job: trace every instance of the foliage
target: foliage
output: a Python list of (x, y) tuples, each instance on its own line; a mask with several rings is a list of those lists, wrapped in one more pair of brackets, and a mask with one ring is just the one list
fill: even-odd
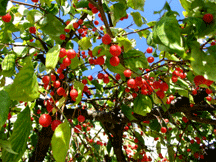
[[(75, 0), (71, 1), (61, 0), (33, 0), (29, 3), (10, 0), (6, 1), (0, 0), (0, 112), (0, 157), (4, 162), (9, 161), (17, 162), (26, 157), (30, 161), (44, 161), (84, 161), (150, 161), (155, 160), (172, 161), (197, 161), (206, 157), (205, 151), (206, 143), (214, 140), (216, 134), (215, 123), (215, 107), (216, 76), (215, 72), (216, 60), (216, 2), (212, 0), (180, 0), (185, 18), (178, 20), (179, 12), (173, 11), (167, 1), (162, 9), (153, 13), (163, 15), (156, 21), (148, 22), (143, 15), (145, 0)], [(129, 35), (133, 34), (145, 39), (149, 49), (136, 49), (136, 39), (129, 39)], [(151, 157), (151, 149), (146, 144), (147, 137), (155, 138), (158, 157)], [(126, 22), (130, 18), (134, 23), (124, 28), (118, 28), (117, 24), (122, 21)], [(39, 119), (42, 114), (49, 114), (54, 122), (43, 118), (44, 128), (39, 123)], [(101, 128), (94, 137), (89, 134), (92, 127)], [(102, 129), (107, 141), (103, 143), (98, 135)], [(163, 146), (167, 148), (167, 154), (162, 156), (161, 151)], [(9, 85), (5, 84), (9, 76), (14, 82)], [(93, 71), (98, 77), (90, 75)]]

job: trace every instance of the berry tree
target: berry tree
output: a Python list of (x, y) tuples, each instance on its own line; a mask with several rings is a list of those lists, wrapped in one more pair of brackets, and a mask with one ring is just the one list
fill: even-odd
[[(150, 154), (152, 149), (145, 144), (146, 137), (153, 137), (157, 143), (155, 147), (158, 156), (155, 161), (196, 161), (208, 158), (205, 150), (207, 143), (211, 143), (216, 135), (216, 105), (215, 93), (216, 89), (216, 48), (215, 44), (216, 36), (216, 2), (212, 0), (179, 0), (184, 10), (185, 19), (178, 19), (179, 12), (173, 11), (167, 1), (160, 11), (155, 11), (155, 15), (163, 13), (157, 21), (146, 22), (142, 14), (146, 0), (75, 0), (71, 1), (63, 0), (31, 0), (31, 2), (25, 2), (10, 0), (5, 0), (0, 2), (0, 76), (0, 157), (3, 162), (14, 162), (27, 160), (36, 162), (45, 160), (61, 162), (90, 161), (122, 162), (131, 161), (154, 161)], [(98, 132), (102, 132), (108, 139), (108, 143), (103, 143), (98, 136), (92, 137), (89, 132), (98, 124), (102, 127)], [(137, 35), (147, 42), (148, 48), (138, 50), (134, 39), (128, 39), (129, 35)], [(129, 15), (133, 20), (133, 24), (123, 29), (117, 27), (117, 23), (128, 20)], [(6, 85), (5, 80), (9, 77), (13, 79), (13, 84)], [(161, 146), (167, 147), (167, 155), (161, 153)], [(91, 70), (96, 71), (97, 77), (90, 75)], [(12, 123), (11, 118), (17, 115), (16, 121)], [(148, 27), (142, 28), (145, 23)]]

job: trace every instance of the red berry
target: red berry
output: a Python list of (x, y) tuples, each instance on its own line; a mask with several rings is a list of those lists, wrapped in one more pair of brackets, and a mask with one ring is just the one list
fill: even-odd
[(59, 124), (60, 126), (61, 122), (60, 120), (53, 120), (51, 124), (51, 127), (54, 132), (55, 130), (58, 126)]
[(81, 125), (76, 125), (74, 129), (75, 134), (76, 133), (79, 133), (81, 130)]
[(105, 60), (103, 56), (101, 56), (96, 59), (98, 65), (103, 65), (105, 62)]
[(161, 130), (162, 133), (166, 133), (167, 131), (166, 127), (162, 127)]
[(43, 126), (44, 127), (48, 127), (51, 123), (52, 119), (50, 115), (48, 114), (42, 114), (39, 119), (39, 124)]
[(50, 77), (46, 75), (46, 77), (45, 75), (42, 79), (42, 82), (45, 84), (49, 84), (50, 78)]
[(92, 13), (95, 14), (98, 12), (98, 9), (95, 7), (92, 8)]
[(76, 99), (78, 97), (78, 93), (76, 89), (72, 89), (70, 92), (70, 95), (72, 99)]
[(55, 88), (59, 88), (61, 84), (60, 81), (59, 82), (58, 80), (54, 82), (53, 85)]
[(189, 121), (184, 115), (182, 118), (183, 122), (187, 123)]
[(107, 84), (108, 82), (109, 84), (109, 80), (110, 81), (108, 77), (104, 77), (103, 80), (103, 82)]
[(67, 57), (71, 59), (73, 59), (76, 55), (76, 54), (75, 50), (71, 49), (69, 49), (66, 53)]
[(148, 57), (147, 60), (150, 64), (151, 63), (154, 61), (154, 57)]
[(121, 78), (120, 74), (118, 74), (115, 76), (116, 80), (120, 80)]
[(96, 19), (94, 22), (95, 25), (98, 25), (99, 23), (98, 19), (97, 21)]
[(63, 96), (65, 93), (65, 91), (63, 87), (59, 87), (57, 90), (57, 94), (60, 96)]
[(98, 75), (98, 79), (103, 79), (104, 78), (104, 74), (103, 73), (99, 73)]
[(41, 114), (41, 110), (39, 108), (36, 113), (39, 114)]
[(130, 77), (132, 73), (131, 70), (128, 69), (124, 71), (124, 76), (126, 77)]
[(136, 84), (135, 79), (129, 79), (127, 82), (127, 86), (131, 88), (135, 88)]
[(11, 21), (11, 15), (9, 13), (5, 15), (3, 17), (2, 15), (2, 20), (7, 23)]
[(92, 75), (90, 75), (87, 77), (89, 81), (92, 81), (93, 79)]
[(85, 79), (83, 79), (82, 82), (83, 84), (87, 84), (87, 80)]
[(171, 79), (173, 83), (177, 82), (178, 78), (177, 76), (173, 75)]
[(67, 57), (66, 56), (63, 60), (63, 64), (66, 66), (69, 66), (71, 64), (71, 60)]
[(62, 58), (66, 56), (66, 52), (65, 48), (61, 48), (59, 53), (59, 57)]
[(102, 42), (105, 44), (110, 44), (111, 42), (111, 37), (107, 34), (105, 34), (102, 38)]
[(148, 53), (152, 53), (152, 47), (148, 47), (146, 51)]
[(35, 34), (36, 33), (36, 29), (33, 25), (33, 27), (30, 27), (29, 30), (30, 33)]
[(110, 58), (110, 64), (113, 66), (118, 66), (120, 62), (119, 58), (116, 56), (114, 56)]
[(79, 25), (82, 25), (83, 24), (83, 20), (81, 19), (79, 19), (78, 22)]
[(34, 3), (36, 3), (40, 0), (30, 0)]
[(201, 84), (204, 84), (205, 78), (201, 75), (197, 75), (196, 77), (195, 75), (194, 82), (196, 86), (197, 84), (197, 86)]
[(8, 120), (12, 119), (10, 118), (12, 117), (10, 111), (8, 115)]
[(73, 22), (73, 28), (76, 29), (80, 26), (79, 25), (76, 21), (74, 24)]
[(117, 45), (112, 45), (110, 48), (109, 52), (114, 56), (119, 56), (121, 53), (121, 47)]
[(70, 29), (64, 29), (65, 32), (68, 33), (70, 32)]
[(209, 102), (213, 99), (212, 98), (211, 96), (207, 96), (206, 98)]
[(207, 23), (211, 23), (213, 20), (213, 15), (209, 13), (205, 14), (203, 17), (203, 21)]
[(61, 40), (65, 40), (66, 36), (63, 34), (61, 34), (60, 37)]
[(89, 3), (88, 5), (91, 10), (94, 6), (93, 4)]
[(78, 119), (79, 122), (84, 122), (85, 121), (85, 117), (83, 115), (79, 115), (77, 119)]
[(161, 90), (157, 91), (156, 93), (158, 96), (159, 97), (162, 99), (166, 96), (165, 95), (163, 91)]

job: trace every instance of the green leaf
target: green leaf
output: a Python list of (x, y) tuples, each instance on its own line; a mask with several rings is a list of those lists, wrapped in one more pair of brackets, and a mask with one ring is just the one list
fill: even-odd
[(75, 88), (78, 92), (78, 97), (76, 98), (76, 102), (73, 104), (75, 105), (79, 103), (81, 101), (82, 97), (82, 93), (84, 86), (84, 84), (78, 81), (75, 81), (73, 87), (74, 85), (74, 90)]
[(124, 52), (127, 52), (132, 49), (132, 45), (131, 41), (127, 38), (123, 37), (119, 37), (118, 36), (117, 41), (119, 44), (117, 44), (121, 47), (122, 45), (124, 48)]
[(56, 66), (58, 62), (60, 49), (61, 49), (60, 45), (57, 45), (55, 46), (48, 51), (46, 55), (46, 62), (45, 64), (47, 69), (55, 69)]
[(2, 153), (2, 160), (6, 162), (6, 161), (10, 162), (8, 161), (18, 162), (23, 155), (27, 147), (27, 142), (30, 132), (31, 128), (32, 128), (31, 124), (30, 110), (28, 106), (18, 115), (18, 117), (15, 123), (14, 124), (13, 132), (9, 140), (10, 144), (11, 142), (12, 150), (17, 153), (19, 154), (15, 154), (8, 152), (6, 151), (8, 150), (3, 150)]
[(139, 10), (144, 11), (144, 6), (145, 0), (128, 0), (128, 6), (134, 9), (135, 10)]
[(70, 11), (71, 7), (66, 0), (65, 4), (60, 6), (61, 9), (63, 13), (63, 15), (67, 15)]
[(156, 145), (156, 149), (158, 154), (161, 153), (161, 143), (158, 141)]
[(76, 69), (78, 66), (79, 65), (83, 64), (83, 60), (78, 58), (77, 55), (72, 59), (71, 58), (71, 63), (69, 67), (72, 69)]
[(14, 154), (18, 154), (12, 150), (12, 147), (10, 142), (9, 141), (0, 139), (0, 147), (1, 147), (7, 151), (8, 152)]
[[(154, 28), (153, 36), (154, 40), (155, 43), (162, 44), (181, 56), (184, 54), (184, 51), (182, 39), (180, 29), (178, 22), (175, 17), (169, 17), (165, 16), (167, 17), (162, 17), (156, 24)], [(174, 33), (176, 34), (173, 34)]]
[(216, 71), (211, 69), (215, 69), (216, 67), (216, 59), (215, 54), (208, 54), (204, 52), (200, 49), (200, 46), (198, 42), (193, 42), (191, 45), (191, 55), (194, 59), (195, 60), (191, 62), (191, 65), (195, 73), (199, 74), (197, 75), (202, 75), (207, 79), (211, 80), (216, 81)]
[(135, 98), (134, 103), (134, 113), (144, 116), (146, 116), (146, 114), (151, 112), (152, 106), (152, 102), (151, 100), (148, 96), (140, 94)]
[(26, 17), (28, 21), (32, 24), (35, 24), (35, 22), (40, 20), (41, 19), (43, 15), (39, 10), (33, 9), (31, 11), (30, 9), (27, 13), (27, 17)]
[(176, 161), (175, 160), (174, 154), (175, 154), (174, 150), (172, 145), (167, 145), (168, 153), (169, 157), (169, 161), (172, 162)]
[(54, 159), (55, 157), (56, 162), (64, 162), (69, 148), (69, 144), (71, 135), (71, 130), (68, 121), (64, 121), (66, 122), (62, 123), (56, 128), (51, 141), (51, 143)]
[(27, 54), (28, 52), (28, 48), (27, 47), (19, 46), (14, 46), (13, 49), (17, 56), (17, 57), (21, 57)]
[(0, 0), (0, 16), (2, 16), (6, 15), (6, 10), (7, 4), (9, 0)]
[(139, 68), (148, 68), (149, 65), (145, 56), (144, 53), (138, 50), (129, 50), (129, 51), (123, 54), (125, 65), (126, 66), (133, 70), (134, 71), (138, 72), (140, 71)]
[(50, 36), (50, 38), (58, 42), (62, 42), (61, 38), (60, 40), (60, 36), (62, 33), (66, 33), (64, 31), (65, 26), (52, 14), (48, 14), (40, 21), (39, 25), (41, 30), (46, 34)]
[(56, 0), (56, 1), (60, 6), (65, 5), (66, 0)]
[(168, 2), (166, 2), (163, 8), (159, 11), (154, 11), (154, 14), (161, 14), (161, 12), (165, 10), (170, 11), (171, 11), (171, 9)]
[(145, 23), (143, 23), (141, 14), (138, 12), (131, 12), (131, 14), (135, 23), (138, 27), (140, 27)]
[(78, 43), (82, 50), (88, 50), (88, 48), (92, 47), (92, 45), (89, 37), (83, 37), (82, 39), (78, 41)]
[(0, 113), (1, 111), (0, 118), (0, 128), (2, 127), (7, 119), (9, 111), (10, 102), (10, 98), (8, 93), (7, 92), (2, 90), (1, 92), (0, 90)]
[(111, 16), (114, 27), (116, 24), (120, 19), (121, 18), (126, 16), (127, 15), (126, 11), (127, 7), (126, 9), (126, 4), (124, 3), (117, 3), (113, 4), (110, 8), (112, 14), (113, 13), (112, 15), (111, 13)]
[(102, 85), (97, 82), (97, 80), (94, 80), (90, 82), (97, 88), (95, 89), (97, 89), (102, 92), (104, 92), (103, 87)]
[(133, 109), (128, 106), (123, 104), (121, 107), (121, 109), (124, 114), (130, 121), (135, 120), (137, 119), (132, 115)]
[(26, 101), (32, 101), (37, 98), (39, 97), (38, 86), (37, 76), (35, 75), (34, 70), (33, 64), (30, 57), (28, 57), (24, 60), (25, 64), (23, 67), (16, 76), (13, 83), (7, 91), (8, 92), (11, 99), (11, 100)]
[(15, 68), (16, 55), (14, 54), (10, 54), (6, 55), (2, 63), (2, 70), (1, 75), (4, 75), (6, 77), (10, 77), (14, 74)]
[(88, 8), (88, 5), (89, 1), (87, 0), (83, 0), (79, 1), (79, 2), (75, 4), (76, 8)]
[(145, 37), (143, 38), (147, 38), (150, 33), (150, 31), (148, 30), (141, 30), (143, 31), (134, 30), (139, 32), (136, 33), (138, 34), (140, 38)]

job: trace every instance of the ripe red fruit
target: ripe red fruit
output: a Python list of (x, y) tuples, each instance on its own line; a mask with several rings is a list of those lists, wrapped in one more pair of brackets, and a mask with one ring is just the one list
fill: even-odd
[(89, 81), (92, 81), (93, 79), (92, 75), (90, 75), (87, 77)]
[(163, 91), (167, 91), (169, 88), (168, 84), (164, 82), (160, 85), (160, 89)]
[(163, 91), (161, 90), (157, 91), (156, 93), (158, 96), (159, 97), (162, 99), (166, 96), (165, 95)]
[(95, 7), (92, 8), (92, 13), (95, 14), (98, 12), (98, 9)]
[(130, 77), (132, 73), (130, 69), (128, 69), (124, 71), (124, 76), (126, 77)]
[(161, 130), (162, 133), (166, 133), (167, 131), (166, 127), (162, 127)]
[(73, 28), (76, 29), (80, 26), (79, 25), (76, 21), (74, 24), (73, 22)]
[(76, 54), (75, 50), (71, 49), (69, 49), (66, 53), (67, 57), (71, 59), (73, 59), (76, 55)]
[(11, 15), (9, 13), (5, 15), (3, 17), (2, 15), (2, 20), (7, 23), (11, 21)]
[(41, 110), (39, 108), (36, 113), (39, 114), (41, 114)]
[(88, 5), (91, 10), (94, 6), (93, 4), (89, 3)]
[(39, 119), (39, 124), (43, 126), (44, 127), (48, 127), (51, 123), (52, 119), (50, 115), (48, 114), (42, 114)]
[(104, 78), (104, 74), (102, 73), (100, 73), (96, 76), (98, 76), (98, 79), (103, 79)]
[(85, 117), (83, 115), (79, 115), (77, 119), (78, 119), (79, 122), (84, 122), (85, 121)]
[(82, 25), (83, 24), (83, 20), (81, 19), (79, 19), (78, 22), (79, 25)]
[(197, 75), (196, 77), (195, 75), (194, 82), (196, 86), (197, 84), (197, 86), (201, 84), (204, 84), (205, 78), (201, 75)]
[(83, 79), (82, 82), (83, 84), (87, 84), (87, 80), (85, 79)]
[(152, 47), (148, 47), (146, 51), (148, 53), (152, 53)]
[(206, 98), (209, 102), (213, 99), (212, 98), (211, 96), (207, 96)]
[(209, 94), (213, 93), (212, 92), (212, 90), (210, 89), (206, 89), (206, 93)]
[(101, 56), (96, 59), (98, 65), (103, 65), (105, 62), (105, 60), (103, 56)]
[(70, 32), (70, 29), (64, 29), (65, 32), (68, 33)]
[(183, 122), (187, 123), (189, 121), (184, 115), (182, 118)]
[(109, 52), (114, 56), (119, 56), (121, 53), (121, 47), (117, 45), (112, 45), (110, 48)]
[(62, 58), (66, 56), (66, 52), (65, 48), (61, 48), (59, 53), (59, 57)]
[(79, 133), (81, 130), (81, 125), (76, 125), (74, 129), (75, 134), (76, 133)]
[(65, 91), (63, 87), (59, 87), (57, 90), (57, 94), (60, 96), (63, 96), (65, 93)]
[(108, 77), (104, 77), (103, 80), (103, 82), (107, 84), (108, 82), (109, 84), (109, 80), (110, 81)]
[(69, 66), (71, 64), (71, 60), (67, 57), (66, 56), (63, 60), (63, 64), (66, 66)]
[(53, 85), (55, 88), (59, 88), (61, 84), (60, 81), (59, 82), (58, 80), (54, 82)]
[(110, 64), (113, 66), (118, 66), (120, 62), (119, 58), (116, 56), (114, 56), (110, 58)]
[(45, 75), (42, 79), (42, 82), (45, 84), (49, 84), (50, 78), (50, 77), (46, 75), (46, 77)]
[(174, 100), (174, 96), (172, 95), (169, 96), (169, 97), (171, 101)]
[(61, 34), (60, 37), (61, 40), (65, 40), (66, 36), (63, 34)]
[(109, 34), (105, 34), (102, 38), (102, 42), (105, 44), (110, 44), (111, 42), (111, 36), (110, 38)]
[(94, 22), (95, 25), (98, 25), (99, 23), (98, 19), (97, 21), (96, 19)]
[(8, 120), (12, 119), (10, 118), (12, 117), (10, 111), (8, 115)]
[(154, 57), (148, 57), (147, 60), (150, 64), (151, 63), (154, 61)]
[(121, 78), (120, 74), (118, 74), (115, 76), (116, 80), (120, 80)]
[(34, 3), (36, 3), (40, 0), (30, 0)]
[(178, 78), (177, 76), (173, 75), (171, 79), (173, 83), (177, 82)]
[(29, 30), (30, 33), (35, 34), (36, 33), (36, 29), (33, 25), (33, 27), (30, 27)]
[(135, 79), (129, 79), (127, 82), (127, 86), (131, 88), (135, 88), (136, 84)]
[(209, 13), (205, 14), (203, 17), (203, 21), (207, 23), (211, 23), (213, 20), (213, 15)]
[(51, 124), (51, 127), (54, 132), (55, 130), (58, 126), (59, 124), (60, 126), (61, 122), (60, 120), (53, 120)]
[(78, 93), (76, 89), (72, 89), (70, 92), (70, 95), (72, 99), (76, 99), (78, 97)]

